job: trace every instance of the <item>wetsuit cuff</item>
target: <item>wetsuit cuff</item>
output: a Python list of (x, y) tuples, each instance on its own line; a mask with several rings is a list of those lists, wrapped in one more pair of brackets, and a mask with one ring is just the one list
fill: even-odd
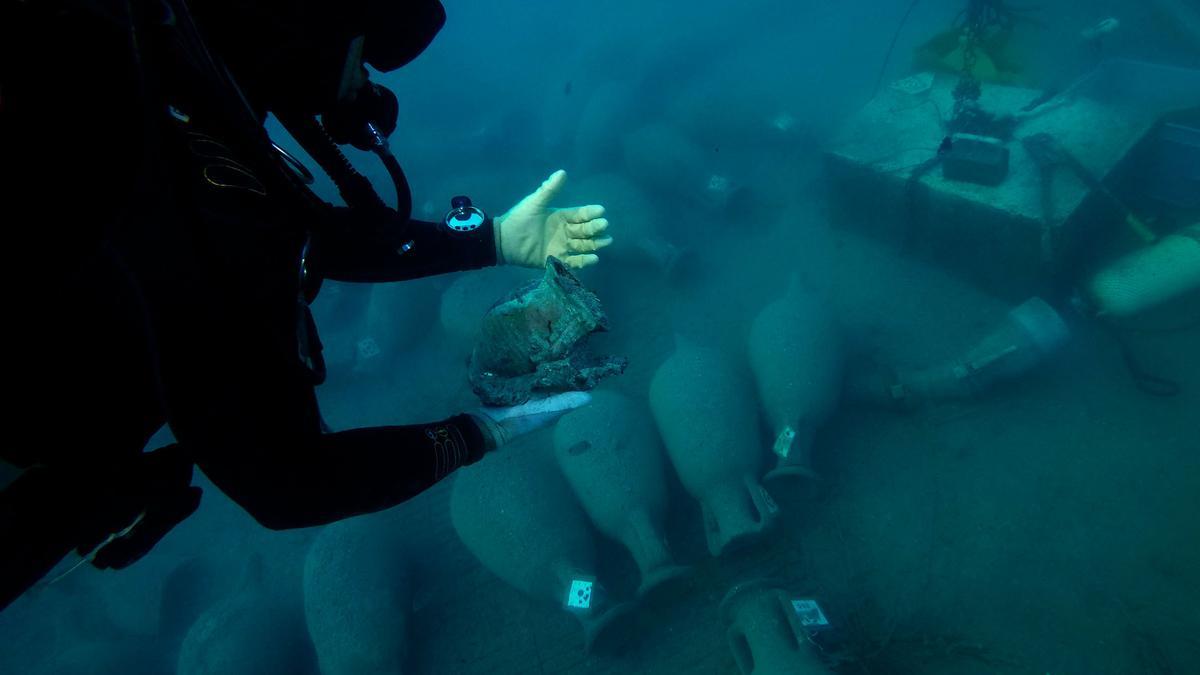
[(504, 216), (497, 218), (488, 219), (492, 224), (494, 235), (494, 243), (496, 258), (496, 265), (504, 265), (506, 263), (503, 257), (502, 236), (502, 220)]
[(467, 446), (467, 459), (463, 462), (464, 466), (477, 462), (489, 451), (493, 449), (488, 433), (483, 429), (481, 421), (473, 415), (465, 413), (452, 417), (447, 421), (458, 428)]
[(496, 227), (494, 219), (489, 217), (477, 229), (462, 237), (460, 244), (462, 248), (462, 259), (465, 264), (464, 269), (475, 269), (499, 264), (498, 255)]

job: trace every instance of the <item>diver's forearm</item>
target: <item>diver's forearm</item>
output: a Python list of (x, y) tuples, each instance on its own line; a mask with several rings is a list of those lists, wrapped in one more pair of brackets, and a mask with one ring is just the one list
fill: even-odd
[(204, 457), (197, 463), (215, 484), (262, 524), (273, 529), (290, 529), (324, 524), (355, 515), (378, 511), (400, 504), (432, 486), (457, 469), (480, 460), (486, 452), (484, 435), (470, 415), (459, 415), (440, 422), (405, 426), (371, 427), (315, 436), (300, 444), (279, 441), (225, 448), (219, 457)]
[(341, 281), (360, 282), (379, 282), (398, 281), (497, 265), (494, 226), (490, 219), (477, 230), (467, 233), (453, 233), (442, 225), (423, 221), (373, 221), (341, 208), (335, 221), (314, 233), (312, 251), (314, 269), (325, 278)]

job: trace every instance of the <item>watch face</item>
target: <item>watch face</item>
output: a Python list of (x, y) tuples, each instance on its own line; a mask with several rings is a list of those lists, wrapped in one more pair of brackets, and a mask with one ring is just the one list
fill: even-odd
[(446, 216), (444, 222), (452, 230), (458, 232), (469, 232), (477, 229), (482, 226), (486, 218), (485, 214), (478, 208), (471, 206), (467, 206), (451, 210)]

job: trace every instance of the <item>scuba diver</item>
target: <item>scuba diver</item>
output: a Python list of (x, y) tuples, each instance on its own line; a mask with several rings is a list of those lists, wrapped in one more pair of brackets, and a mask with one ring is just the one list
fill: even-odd
[[(4, 190), (9, 303), (9, 429), (17, 430), (0, 450), (0, 458), (24, 471), (0, 493), (0, 608), (4, 608), (74, 550), (98, 568), (122, 568), (134, 562), (199, 506), (200, 488), (191, 485), (193, 465), (266, 528), (313, 526), (395, 506), (498, 447), (586, 402), (587, 394), (567, 393), (512, 408), (485, 409), (426, 424), (327, 431), (321, 420), (314, 389), (325, 376), (321, 348), (309, 307), (324, 279), (369, 283), (395, 281), (501, 264), (541, 267), (550, 255), (575, 268), (596, 263), (596, 251), (610, 243), (603, 207), (549, 208), (566, 178), (560, 171), (502, 216), (493, 218), (461, 196), (439, 224), (412, 220), (407, 181), (386, 146), (399, 108), (393, 93), (370, 81), (365, 63), (385, 73), (407, 64), (427, 47), (446, 19), (439, 0), (159, 0), (13, 0), (0, 9), (0, 129), (8, 180)], [(268, 111), (275, 114), (335, 181), (348, 207), (334, 207), (308, 191), (306, 169), (272, 143), (263, 126)], [(338, 143), (371, 150), (382, 159), (397, 189), (397, 207), (387, 207), (342, 155)], [(147, 453), (144, 445), (165, 424), (178, 443)]]

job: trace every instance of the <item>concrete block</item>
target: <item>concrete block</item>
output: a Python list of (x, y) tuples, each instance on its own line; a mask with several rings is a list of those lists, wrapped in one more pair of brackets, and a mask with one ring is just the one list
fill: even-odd
[(948, 151), (943, 155), (942, 166), (943, 177), (950, 180), (993, 186), (1001, 184), (1007, 177), (1009, 171), (1010, 151), (1006, 144), (999, 139), (968, 134), (956, 134)]
[[(1051, 172), (1049, 192), (1042, 171), (1020, 142), (1022, 138), (1047, 132), (1102, 180), (1154, 126), (1154, 118), (1082, 96), (1068, 94), (1017, 125), (1015, 136), (1007, 145), (1009, 157), (1007, 178), (994, 185), (957, 181), (936, 170), (926, 171), (918, 180), (908, 181), (914, 170), (936, 157), (953, 104), (954, 77), (938, 77), (927, 91), (887, 87), (848, 122), (827, 150), (826, 159), (835, 224), (870, 234), (960, 274), (991, 293), (1017, 301), (1040, 291), (1069, 265), (1080, 241), (1120, 227), (1121, 216), (1065, 167)], [(1041, 93), (1025, 88), (985, 85), (981, 102), (984, 109), (997, 115), (1016, 114)]]

